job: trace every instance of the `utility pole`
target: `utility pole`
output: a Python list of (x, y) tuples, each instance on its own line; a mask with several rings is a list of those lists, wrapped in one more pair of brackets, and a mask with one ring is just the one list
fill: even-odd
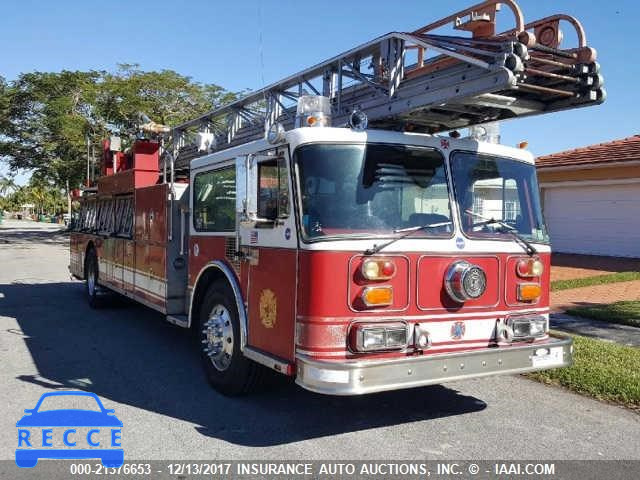
[(90, 147), (91, 149), (90, 136), (88, 135), (86, 136), (87, 148), (87, 160), (86, 181), (86, 186), (89, 187), (90, 185)]
[(71, 214), (71, 205), (72, 203), (71, 198), (71, 194), (69, 184), (69, 180), (67, 176), (66, 183), (67, 203), (67, 212), (70, 216)]

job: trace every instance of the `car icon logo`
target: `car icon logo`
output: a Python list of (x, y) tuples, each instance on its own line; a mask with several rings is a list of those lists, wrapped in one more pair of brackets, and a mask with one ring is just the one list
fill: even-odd
[[(18, 447), (16, 451), (15, 461), (18, 467), (27, 468), (35, 467), (39, 459), (88, 459), (99, 458), (105, 467), (121, 467), (124, 461), (124, 456), (121, 441), (123, 423), (114, 414), (114, 410), (106, 409), (96, 394), (82, 391), (57, 391), (43, 394), (33, 409), (25, 409), (25, 415), (15, 424), (18, 428)], [(67, 406), (80, 404), (82, 408), (51, 408), (58, 405)]]

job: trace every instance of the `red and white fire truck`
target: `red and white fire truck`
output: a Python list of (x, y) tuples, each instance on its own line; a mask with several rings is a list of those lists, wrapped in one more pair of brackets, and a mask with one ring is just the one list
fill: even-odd
[[(79, 218), (71, 237), (70, 271), (85, 282), (90, 305), (103, 304), (105, 291), (116, 292), (165, 314), (168, 321), (193, 330), (210, 383), (227, 395), (251, 391), (266, 367), (293, 377), (300, 386), (320, 393), (348, 395), (419, 386), (466, 378), (567, 366), (572, 363), (572, 340), (549, 335), (550, 245), (541, 210), (534, 160), (530, 152), (493, 143), (491, 122), (597, 104), (605, 100), (599, 68), (579, 21), (567, 15), (556, 15), (526, 24), (519, 6), (510, 0), (487, 1), (410, 33), (390, 33), (171, 129), (150, 122), (141, 127), (139, 137), (126, 148), (125, 139), (113, 138), (104, 143), (100, 179), (82, 194)], [(512, 30), (496, 33), (496, 13), (506, 6), (515, 17)], [(576, 30), (577, 46), (562, 49), (561, 21)], [(453, 25), (457, 35), (432, 33)], [(462, 139), (456, 130), (469, 127), (472, 135)]]

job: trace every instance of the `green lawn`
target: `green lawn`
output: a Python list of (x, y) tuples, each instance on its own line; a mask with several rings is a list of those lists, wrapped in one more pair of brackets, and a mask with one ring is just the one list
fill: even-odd
[(573, 315), (585, 317), (608, 322), (640, 327), (640, 301), (620, 301), (612, 304), (608, 304), (588, 306), (580, 306), (567, 309), (566, 313)]
[(556, 291), (576, 288), (596, 285), (620, 282), (636, 280), (640, 280), (640, 272), (631, 271), (627, 272), (621, 272), (610, 274), (567, 280), (557, 280), (551, 282), (551, 290)]
[(574, 341), (574, 365), (568, 368), (555, 369), (525, 374), (530, 378), (549, 384), (561, 385), (574, 391), (594, 397), (598, 399), (618, 403), (634, 409), (640, 409), (640, 348), (631, 347), (580, 336), (572, 336)]

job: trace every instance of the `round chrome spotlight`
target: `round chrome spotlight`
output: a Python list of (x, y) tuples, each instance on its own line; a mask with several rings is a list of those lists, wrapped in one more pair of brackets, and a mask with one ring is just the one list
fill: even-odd
[(363, 111), (355, 109), (351, 114), (349, 118), (349, 124), (352, 129), (358, 131), (363, 131), (367, 129), (368, 123), (368, 117)]
[(267, 141), (271, 144), (275, 144), (283, 142), (285, 139), (285, 131), (284, 127), (281, 123), (277, 122), (270, 126), (267, 132), (266, 137)]
[(482, 268), (476, 265), (473, 265), (465, 261), (457, 261), (450, 266), (445, 275), (445, 288), (450, 297), (457, 302), (464, 303), (465, 301), (479, 298), (486, 291), (486, 275)]

